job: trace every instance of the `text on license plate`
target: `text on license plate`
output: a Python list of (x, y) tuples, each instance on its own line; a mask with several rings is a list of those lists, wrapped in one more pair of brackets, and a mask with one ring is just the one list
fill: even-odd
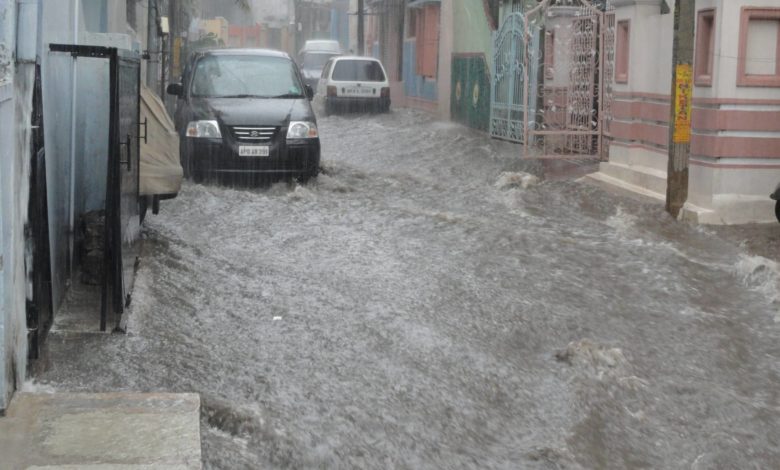
[(346, 94), (359, 95), (371, 95), (375, 94), (373, 88), (363, 88), (358, 87), (354, 88), (346, 88), (345, 90)]
[(266, 157), (270, 155), (270, 146), (259, 146), (255, 145), (253, 146), (239, 146), (239, 156), (246, 157)]

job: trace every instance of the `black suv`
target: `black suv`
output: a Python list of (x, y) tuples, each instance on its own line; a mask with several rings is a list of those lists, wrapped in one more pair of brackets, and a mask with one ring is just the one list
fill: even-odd
[(315, 92), (303, 82), (298, 66), (286, 53), (269, 50), (243, 49), (226, 49), (198, 52), (193, 54), (186, 65), (181, 84), (169, 84), (168, 93), (179, 97), (174, 121), (181, 138), (181, 154), (185, 175), (197, 181), (228, 176), (231, 181), (256, 181), (260, 177), (292, 177), (304, 181), (318, 175), (320, 160), (320, 143), (316, 119), (310, 103)]

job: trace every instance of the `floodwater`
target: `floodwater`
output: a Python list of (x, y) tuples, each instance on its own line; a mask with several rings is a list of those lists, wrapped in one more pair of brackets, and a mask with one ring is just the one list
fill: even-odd
[(192, 391), (202, 394), (204, 460), (207, 468), (686, 469), (770, 469), (780, 462), (780, 267), (713, 229), (674, 222), (659, 206), (618, 196), (572, 178), (553, 177), (543, 165), (519, 160), (519, 148), (413, 111), (396, 111), (388, 115), (332, 117), (322, 120), (324, 174), (307, 186), (280, 184), (259, 191), (187, 184), (177, 200), (164, 202), (160, 216), (147, 218), (143, 256), (136, 284), (128, 335), (50, 336), (47, 367), (35, 381), (61, 391)]

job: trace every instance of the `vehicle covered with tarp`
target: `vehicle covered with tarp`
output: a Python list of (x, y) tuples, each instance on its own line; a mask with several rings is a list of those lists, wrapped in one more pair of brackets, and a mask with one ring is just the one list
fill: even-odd
[(180, 162), (179, 145), (179, 137), (176, 131), (174, 123), (160, 98), (148, 87), (141, 86), (141, 123), (146, 129), (146, 138), (141, 138), (140, 173), (140, 187), (139, 192), (142, 218), (147, 207), (151, 205), (155, 214), (159, 211), (159, 201), (176, 197), (181, 187), (183, 178), (183, 169)]

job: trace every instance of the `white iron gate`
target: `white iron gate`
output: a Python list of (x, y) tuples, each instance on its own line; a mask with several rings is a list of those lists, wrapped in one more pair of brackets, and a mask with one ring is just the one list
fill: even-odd
[(490, 132), (494, 137), (524, 144), (524, 156), (536, 158), (599, 158), (604, 156), (603, 143), (614, 69), (614, 15), (606, 14), (587, 0), (544, 0), (527, 12), (510, 12), (494, 37)]

